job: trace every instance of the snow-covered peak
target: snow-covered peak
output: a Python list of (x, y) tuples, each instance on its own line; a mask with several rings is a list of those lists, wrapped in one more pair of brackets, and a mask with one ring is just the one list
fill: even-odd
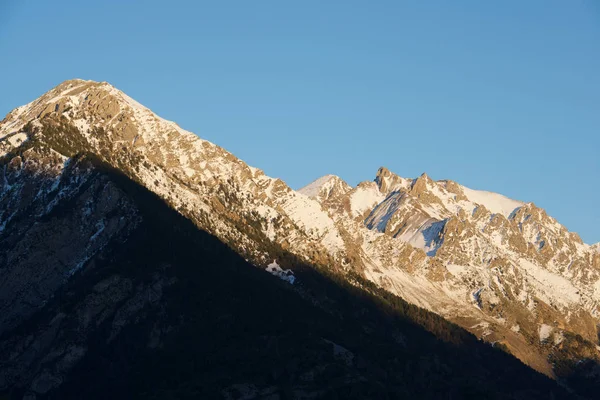
[(351, 190), (351, 188), (347, 183), (337, 176), (333, 175), (325, 175), (297, 191), (311, 198), (321, 201), (345, 194)]
[(339, 177), (329, 174), (319, 178), (307, 185), (297, 191), (309, 197), (314, 198), (318, 196), (322, 189), (332, 181)]

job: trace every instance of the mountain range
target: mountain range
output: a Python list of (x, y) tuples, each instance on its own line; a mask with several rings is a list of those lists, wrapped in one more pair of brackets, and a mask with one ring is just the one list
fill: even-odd
[(381, 167), (372, 180), (352, 187), (335, 175), (325, 176), (297, 191), (214, 144), (163, 119), (108, 83), (71, 79), (33, 101), (10, 112), (0, 125), (0, 325), (0, 392), (10, 398), (296, 398), (593, 398), (600, 388), (598, 324), (600, 320), (600, 244), (588, 245), (533, 203), (514, 200), (495, 193), (470, 189), (451, 180), (432, 180), (427, 174), (407, 179)]

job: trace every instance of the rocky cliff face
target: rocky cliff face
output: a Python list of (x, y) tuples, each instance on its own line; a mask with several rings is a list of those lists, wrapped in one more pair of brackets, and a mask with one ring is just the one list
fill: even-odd
[[(568, 376), (581, 360), (598, 360), (597, 336), (600, 254), (533, 204), (514, 201), (497, 194), (472, 190), (451, 181), (434, 181), (425, 174), (416, 179), (405, 179), (381, 167), (373, 182), (364, 182), (353, 188), (337, 177), (328, 176), (297, 192), (278, 179), (271, 178), (221, 148), (161, 118), (107, 83), (76, 80), (65, 82), (33, 102), (12, 111), (0, 124), (0, 148), (3, 171), (0, 182), (0, 261), (6, 278), (0, 286), (0, 331), (12, 332), (44, 309), (76, 274), (108, 257), (105, 249), (129, 241), (141, 222), (139, 205), (94, 165), (107, 165), (135, 184), (149, 190), (193, 224), (223, 241), (249, 262), (283, 278), (302, 272), (299, 262), (344, 275), (366, 278), (353, 284), (370, 291), (367, 281), (455, 322), (488, 341), (504, 345), (525, 362), (548, 375)], [(54, 325), (76, 314), (82, 330), (89, 333), (90, 321), (112, 321), (117, 333), (125, 322), (114, 322), (115, 314), (126, 320), (149, 306), (172, 281), (159, 271), (141, 283), (110, 275), (90, 286), (90, 294), (67, 314), (56, 308), (56, 318), (44, 322), (54, 338)], [(35, 381), (40, 375), (39, 359), (25, 354), (37, 339), (29, 336), (13, 336), (3, 345), (23, 349), (13, 357), (31, 360), (5, 371), (4, 380), (13, 383), (26, 370), (32, 370), (21, 383)], [(65, 365), (75, 365), (85, 340), (54, 350), (53, 363), (66, 356)], [(45, 393), (58, 386), (65, 373), (48, 374), (35, 392)], [(307, 293), (301, 280), (286, 279), (301, 292)]]

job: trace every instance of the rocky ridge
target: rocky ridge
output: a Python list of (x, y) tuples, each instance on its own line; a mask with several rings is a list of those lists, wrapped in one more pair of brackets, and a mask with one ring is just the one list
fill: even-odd
[[(582, 335), (592, 350), (597, 342), (600, 290), (599, 272), (600, 259), (592, 246), (584, 244), (577, 234), (570, 232), (534, 204), (516, 201), (494, 193), (472, 190), (450, 180), (433, 181), (426, 173), (415, 179), (403, 178), (382, 167), (377, 173), (374, 182), (364, 182), (337, 199), (337, 204), (323, 203), (333, 218), (351, 232), (363, 232), (354, 239), (362, 250), (365, 275), (378, 284), (416, 304), (439, 313), (488, 340), (505, 344), (515, 354), (544, 372), (553, 374), (546, 357), (563, 345), (564, 335)], [(539, 333), (544, 329), (554, 337), (554, 345), (548, 345), (548, 336)], [(532, 356), (530, 347), (535, 347), (543, 356)]]

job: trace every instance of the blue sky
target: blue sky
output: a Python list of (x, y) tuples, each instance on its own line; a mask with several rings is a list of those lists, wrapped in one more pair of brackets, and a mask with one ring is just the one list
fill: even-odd
[(166, 118), (231, 151), (240, 158), (297, 188), (325, 174), (336, 174), (352, 184), (373, 179), (378, 167), (382, 165), (403, 176), (414, 177), (426, 171), (433, 179), (451, 179), (475, 189), (485, 189), (539, 205), (589, 243), (600, 241), (600, 66), (600, 3), (594, 0), (462, 1), (224, 1), (212, 2), (104, 1), (100, 2), (7, 0), (0, 2), (0, 115), (33, 99), (66, 79), (77, 78), (107, 81)]

